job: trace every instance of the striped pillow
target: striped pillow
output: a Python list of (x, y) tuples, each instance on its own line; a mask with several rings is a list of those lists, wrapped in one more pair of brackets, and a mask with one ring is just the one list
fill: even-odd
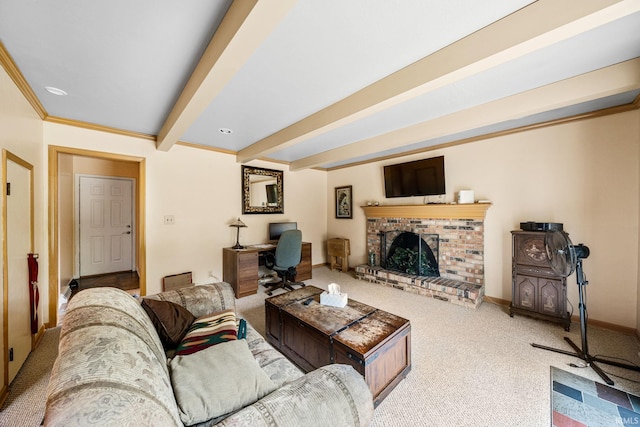
[(237, 339), (237, 331), (236, 318), (234, 309), (230, 309), (203, 316), (196, 319), (176, 349), (175, 355), (187, 355), (195, 353), (216, 344)]

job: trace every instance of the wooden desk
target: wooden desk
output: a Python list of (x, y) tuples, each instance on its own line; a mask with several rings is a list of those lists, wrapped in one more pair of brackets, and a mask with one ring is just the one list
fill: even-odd
[[(257, 293), (258, 288), (259, 270), (259, 257), (262, 252), (274, 251), (276, 247), (275, 243), (260, 244), (247, 246), (243, 249), (223, 248), (223, 281), (231, 284), (234, 290), (236, 298), (240, 298)], [(312, 279), (311, 247), (311, 243), (303, 242), (302, 246), (301, 263), (296, 267), (297, 272), (296, 281), (302, 281)]]

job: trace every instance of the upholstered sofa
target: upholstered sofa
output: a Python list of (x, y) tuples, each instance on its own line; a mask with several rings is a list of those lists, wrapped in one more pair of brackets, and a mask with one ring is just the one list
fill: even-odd
[[(150, 317), (138, 301), (125, 292), (114, 288), (97, 288), (81, 291), (69, 302), (60, 333), (59, 353), (53, 368), (48, 388), (44, 426), (177, 426), (188, 425), (211, 426), (367, 426), (373, 415), (372, 395), (362, 377), (351, 367), (344, 365), (329, 365), (305, 374), (273, 348), (248, 324), (245, 338), (214, 345), (193, 355), (183, 356), (180, 368), (175, 365), (178, 356), (168, 357), (166, 350)], [(232, 288), (226, 282), (190, 287), (146, 297), (150, 300), (171, 302), (185, 308), (196, 317), (236, 308)], [(218, 402), (228, 403), (239, 397), (247, 403), (233, 403), (233, 410), (205, 420), (186, 414), (181, 399), (196, 407), (196, 412), (218, 406)], [(193, 397), (191, 387), (212, 390)], [(257, 399), (243, 395), (257, 390)], [(239, 360), (244, 360), (245, 365), (236, 366)], [(232, 349), (235, 353), (227, 354), (225, 349)], [(178, 386), (178, 378), (184, 382)]]

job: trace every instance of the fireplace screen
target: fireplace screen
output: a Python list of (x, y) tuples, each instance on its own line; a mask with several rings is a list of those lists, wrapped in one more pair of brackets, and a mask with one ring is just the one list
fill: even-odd
[(418, 276), (426, 276), (439, 277), (438, 259), (439, 241), (437, 234), (418, 234), (411, 232), (390, 231), (381, 234), (382, 241), (381, 248), (385, 248), (386, 252), (382, 266), (387, 269)]

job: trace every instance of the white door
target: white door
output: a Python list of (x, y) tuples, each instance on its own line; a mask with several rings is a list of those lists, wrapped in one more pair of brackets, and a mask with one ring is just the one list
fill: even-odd
[(6, 274), (8, 298), (8, 345), (9, 349), (8, 364), (9, 383), (13, 380), (29, 354), (31, 350), (31, 319), (29, 289), (29, 281), (27, 255), (32, 251), (32, 232), (31, 223), (32, 219), (31, 198), (31, 169), (15, 162), (8, 158), (6, 164), (6, 168), (8, 188), (6, 199), (6, 230), (7, 270)]
[(79, 269), (80, 277), (132, 270), (133, 266), (133, 254), (134, 228), (132, 222), (133, 216), (132, 212), (133, 180), (129, 179), (80, 176), (79, 181)]

